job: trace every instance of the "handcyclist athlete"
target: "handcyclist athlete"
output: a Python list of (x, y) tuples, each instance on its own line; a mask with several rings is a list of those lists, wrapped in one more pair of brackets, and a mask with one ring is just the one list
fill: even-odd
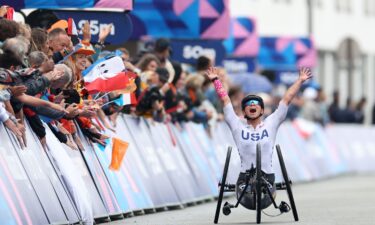
[[(284, 95), (275, 111), (263, 120), (262, 116), (264, 112), (264, 103), (262, 98), (256, 95), (250, 94), (243, 98), (241, 104), (243, 113), (245, 120), (238, 117), (235, 113), (230, 99), (219, 78), (216, 68), (211, 67), (207, 70), (206, 74), (213, 84), (217, 93), (223, 104), (223, 108), (225, 120), (229, 126), (238, 150), (241, 162), (241, 172), (237, 181), (236, 190), (238, 196), (245, 185), (245, 174), (246, 170), (253, 170), (256, 163), (256, 146), (259, 142), (261, 149), (261, 168), (268, 183), (269, 181), (273, 194), (275, 190), (274, 182), (275, 178), (272, 166), (272, 157), (277, 131), (280, 125), (286, 117), (288, 106), (301, 87), (303, 83), (313, 76), (309, 68), (302, 68), (299, 72), (299, 77), (289, 88)], [(240, 203), (248, 208), (254, 209), (255, 207), (250, 198), (245, 197)], [(264, 207), (268, 206), (272, 202), (266, 200)]]

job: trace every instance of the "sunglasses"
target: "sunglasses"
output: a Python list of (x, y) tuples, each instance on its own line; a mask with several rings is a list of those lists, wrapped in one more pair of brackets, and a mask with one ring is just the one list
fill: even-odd
[(246, 102), (245, 106), (246, 105), (247, 106), (254, 105), (258, 105), (261, 103), (257, 100), (248, 100), (250, 101)]

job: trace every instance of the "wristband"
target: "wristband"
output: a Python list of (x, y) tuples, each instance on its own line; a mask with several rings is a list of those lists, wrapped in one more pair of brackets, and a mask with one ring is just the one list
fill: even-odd
[(216, 91), (220, 99), (222, 99), (227, 96), (228, 96), (228, 95), (225, 89), (224, 89), (222, 84), (220, 80), (218, 78), (216, 79), (212, 79), (214, 80), (213, 83)]

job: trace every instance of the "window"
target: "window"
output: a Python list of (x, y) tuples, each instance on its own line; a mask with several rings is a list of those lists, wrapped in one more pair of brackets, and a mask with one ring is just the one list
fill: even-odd
[(336, 10), (341, 13), (341, 12), (344, 13), (351, 13), (352, 9), (352, 1), (350, 0), (336, 0), (335, 3)]
[(363, 3), (364, 14), (367, 15), (371, 14), (370, 13), (369, 8), (370, 3), (369, 0), (364, 0)]
[(274, 0), (274, 2), (279, 3), (290, 3), (293, 1), (291, 0)]
[(313, 5), (317, 8), (320, 8), (320, 10), (323, 6), (323, 1), (321, 0), (310, 0), (313, 1)]
[(336, 11), (340, 12), (341, 10), (341, 3), (340, 5), (341, 0), (336, 0), (335, 3), (335, 5)]
[(363, 3), (364, 14), (367, 16), (375, 16), (375, 1), (373, 0), (364, 0)]
[(346, 2), (346, 11), (347, 13), (351, 13), (353, 8), (352, 4), (352, 0), (347, 0), (343, 1)]

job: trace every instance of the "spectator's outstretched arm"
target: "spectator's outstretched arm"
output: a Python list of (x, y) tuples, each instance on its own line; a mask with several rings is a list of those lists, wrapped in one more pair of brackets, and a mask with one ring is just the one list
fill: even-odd
[(4, 104), (5, 108), (7, 111), (9, 115), (16, 116), (16, 115), (12, 106), (10, 102), (11, 101), (5, 101)]
[(11, 96), (11, 94), (9, 90), (0, 90), (0, 101), (4, 101), (2, 102), (10, 100)]
[(24, 82), (24, 84), (27, 88), (27, 91), (26, 91), (28, 95), (32, 95), (32, 96), (37, 94), (41, 92), (43, 92), (50, 86), (50, 82), (46, 77), (42, 76), (35, 80), (29, 81)]
[(17, 136), (17, 138), (23, 137), (22, 136), (22, 132), (18, 129), (16, 124), (10, 119), (6, 119), (8, 120), (4, 121), (4, 125), (10, 130), (11, 130), (12, 133)]
[(28, 89), (23, 85), (19, 85), (21, 86), (11, 86), (6, 89), (0, 90), (0, 101), (5, 102), (9, 100), (10, 100), (11, 96), (17, 96), (24, 93)]
[(231, 102), (226, 90), (225, 90), (221, 81), (219, 78), (217, 69), (214, 67), (210, 67), (206, 72), (206, 76), (211, 80), (215, 88), (216, 92), (218, 95), (218, 96), (222, 102), (224, 107)]
[(283, 102), (287, 105), (289, 105), (293, 99), (300, 89), (303, 83), (307, 80), (311, 78), (312, 76), (311, 70), (308, 68), (301, 68), (299, 72), (299, 76), (298, 78), (293, 85), (289, 87), (289, 88), (282, 99)]
[(58, 111), (62, 111), (66, 113), (68, 113), (62, 106), (51, 102), (47, 101), (31, 96), (24, 94), (17, 97), (17, 99), (21, 102), (27, 105), (36, 107), (40, 106), (49, 107)]
[(103, 123), (104, 127), (112, 131), (112, 132), (116, 132), (116, 130), (112, 128), (107, 119), (106, 120), (106, 116), (103, 110), (101, 109), (100, 108), (97, 112), (97, 114), (99, 118)]
[(3, 102), (0, 102), (0, 122), (4, 122), (8, 120), (9, 119), (9, 115), (6, 110), (3, 104)]
[(0, 102), (0, 122), (3, 122), (5, 126), (13, 132), (17, 137), (21, 137), (22, 136), (22, 132), (17, 128), (17, 126), (11, 119), (2, 102)]

